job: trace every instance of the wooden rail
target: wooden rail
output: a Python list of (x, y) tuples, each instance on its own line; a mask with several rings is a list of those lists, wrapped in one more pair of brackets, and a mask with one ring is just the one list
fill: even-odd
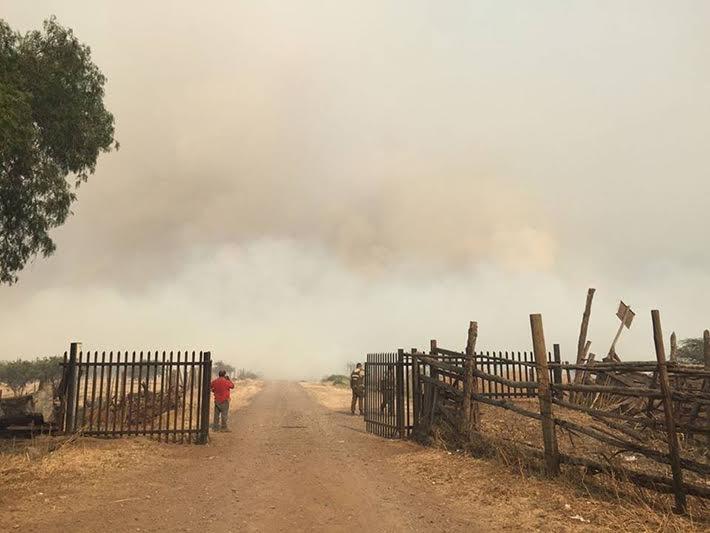
[[(658, 312), (652, 312), (657, 361), (568, 364), (561, 362), (557, 347), (552, 361), (546, 349), (541, 315), (531, 315), (530, 319), (535, 361), (513, 360), (474, 352), (477, 329), (472, 321), (465, 353), (439, 347), (432, 341), (431, 354), (417, 354), (416, 374), (415, 425), (414, 434), (428, 434), (439, 416), (467, 438), (480, 429), (480, 414), (472, 414), (479, 404), (491, 405), (540, 421), (544, 447), (534, 453), (544, 460), (548, 476), (558, 475), (560, 464), (581, 465), (624, 478), (639, 485), (674, 494), (677, 512), (687, 512), (686, 494), (710, 499), (710, 488), (683, 480), (683, 470), (705, 476), (710, 475), (710, 464), (682, 455), (678, 441), (678, 433), (710, 435), (710, 425), (700, 421), (710, 404), (710, 332), (705, 335), (707, 358), (705, 366), (666, 362)], [(602, 464), (590, 459), (559, 453), (556, 429), (573, 434), (585, 436), (619, 451), (629, 451), (671, 468), (672, 477), (632, 470), (615, 464)], [(492, 385), (507, 387), (508, 391), (521, 390), (535, 391), (538, 399), (538, 410), (532, 410), (526, 405), (517, 404), (502, 397), (494, 397), (472, 387), (475, 382), (487, 384), (488, 390), (498, 391)], [(561, 417), (554, 410), (554, 406), (588, 414), (598, 423), (583, 425)], [(661, 451), (647, 444), (649, 430), (666, 440), (669, 449)], [(626, 405), (626, 399), (642, 402), (642, 409), (614, 410), (616, 405)], [(507, 375), (500, 371), (508, 365), (527, 370)], [(582, 380), (570, 382), (569, 370), (575, 370)], [(561, 382), (563, 368), (568, 374), (567, 384)], [(589, 375), (598, 375), (597, 383), (588, 383)], [(658, 419), (658, 406), (663, 407), (663, 417)], [(677, 412), (686, 413), (681, 421), (677, 421)]]

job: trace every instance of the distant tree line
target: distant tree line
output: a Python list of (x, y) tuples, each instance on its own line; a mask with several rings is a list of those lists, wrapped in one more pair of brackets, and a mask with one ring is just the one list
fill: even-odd
[(63, 368), (59, 365), (63, 360), (61, 356), (38, 358), (34, 360), (24, 360), (19, 358), (13, 361), (4, 361), (0, 362), (0, 382), (10, 388), (14, 396), (20, 396), (27, 393), (30, 386), (34, 385), (37, 387), (43, 383), (49, 382), (56, 388), (61, 380)]
[(258, 379), (261, 377), (258, 373), (242, 368), (237, 370), (234, 366), (219, 360), (214, 362), (212, 368), (215, 375), (224, 370), (231, 379), (235, 380)]

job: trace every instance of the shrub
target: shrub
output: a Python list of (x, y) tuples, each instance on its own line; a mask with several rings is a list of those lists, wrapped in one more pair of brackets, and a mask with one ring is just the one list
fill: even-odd
[(321, 381), (324, 383), (330, 383), (336, 386), (349, 386), (350, 382), (349, 378), (347, 376), (338, 374), (333, 374), (326, 377)]

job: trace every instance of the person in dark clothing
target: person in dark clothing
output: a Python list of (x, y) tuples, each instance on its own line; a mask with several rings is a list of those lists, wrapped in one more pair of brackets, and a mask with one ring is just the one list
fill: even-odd
[(356, 367), (351, 374), (350, 379), (350, 384), (352, 392), (351, 414), (355, 415), (355, 409), (357, 404), (360, 415), (364, 414), (363, 406), (364, 390), (365, 389), (364, 384), (365, 373), (361, 363), (357, 363)]

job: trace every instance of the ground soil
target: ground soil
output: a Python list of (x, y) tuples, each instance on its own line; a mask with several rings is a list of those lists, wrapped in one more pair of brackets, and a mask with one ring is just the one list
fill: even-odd
[[(263, 531), (593, 531), (619, 529), (607, 504), (591, 501), (582, 492), (556, 489), (553, 483), (539, 479), (525, 479), (491, 462), (401, 441), (385, 440), (365, 433), (362, 418), (349, 413), (350, 391), (329, 386), (274, 381), (262, 387), (254, 383), (237, 391), (230, 433), (214, 433), (206, 446), (164, 444), (142, 439), (115, 441), (81, 439), (42, 456), (15, 458), (0, 464), (0, 531)], [(636, 531), (696, 529), (693, 523), (672, 521), (662, 524), (644, 517), (645, 510), (639, 509), (637, 521), (627, 522)]]

